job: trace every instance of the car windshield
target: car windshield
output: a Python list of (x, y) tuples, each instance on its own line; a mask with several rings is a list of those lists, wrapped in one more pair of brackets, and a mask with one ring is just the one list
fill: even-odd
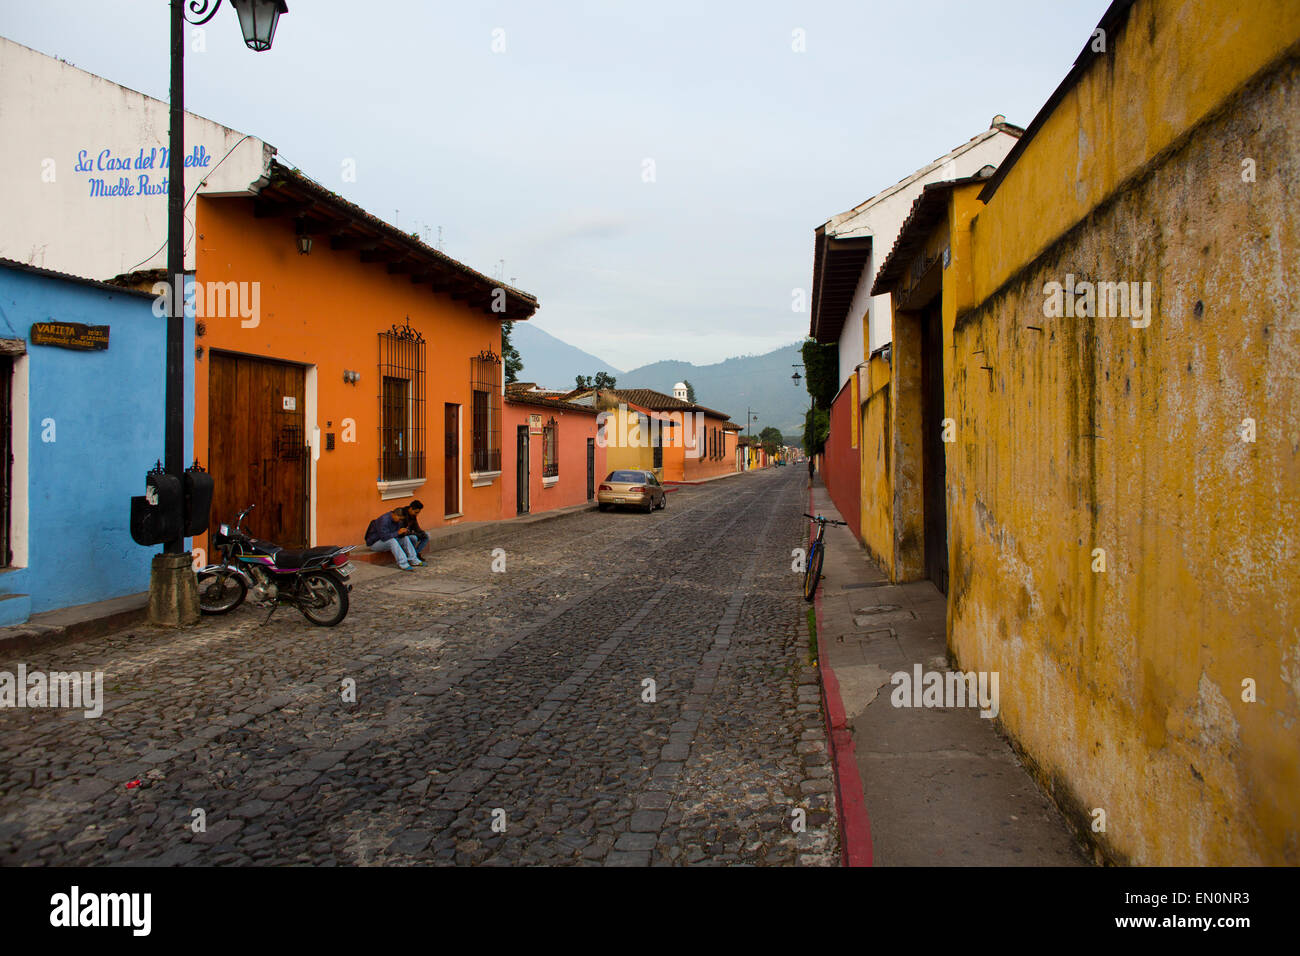
[(644, 473), (634, 471), (615, 471), (610, 473), (606, 480), (607, 482), (628, 483), (638, 483), (646, 481)]

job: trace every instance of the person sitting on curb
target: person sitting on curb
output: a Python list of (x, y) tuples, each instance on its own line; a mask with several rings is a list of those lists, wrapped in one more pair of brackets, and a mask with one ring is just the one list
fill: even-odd
[(429, 541), (429, 535), (419, 525), (418, 517), (424, 506), (420, 500), (416, 499), (403, 509), (401, 509), (403, 516), (402, 523), (406, 528), (417, 557), (422, 558), (422, 551)]
[(364, 541), (374, 552), (390, 552), (394, 557), (400, 569), (407, 571), (424, 564), (416, 555), (408, 529), (405, 524), (406, 518), (402, 508), (397, 508), (380, 516), (372, 521), (367, 528)]

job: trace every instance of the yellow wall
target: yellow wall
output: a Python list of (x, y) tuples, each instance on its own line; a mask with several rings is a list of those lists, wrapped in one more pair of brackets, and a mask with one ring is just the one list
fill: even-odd
[[(1293, 184), (1300, 181), (1300, 73), (1294, 53), (1300, 32), (1300, 3), (1262, 1), (1249, 10), (1227, 3), (1139, 1), (1103, 59), (1071, 92), (982, 211), (965, 192), (951, 205), (955, 268), (945, 273), (944, 314), (949, 350), (947, 413), (957, 419), (957, 443), (949, 446), (950, 648), (962, 669), (1000, 672), (1002, 722), (1056, 798), (1111, 859), (1141, 864), (1300, 864), (1300, 334), (1293, 309), (1300, 249)], [(1045, 318), (1044, 285), (1069, 273), (1101, 281), (1151, 281), (1154, 320), (1143, 329), (1122, 318)], [(1238, 88), (1290, 45), (1292, 53), (1244, 90)], [(1242, 159), (1257, 163), (1257, 182), (1243, 182)], [(1246, 417), (1256, 420), (1257, 441), (1241, 440)], [(1105, 549), (1105, 573), (1093, 571), (1093, 548)], [(1106, 811), (1106, 831), (1092, 832), (1095, 808)], [(1257, 702), (1243, 702), (1243, 680), (1256, 683)]]
[(925, 578), (923, 507), (924, 478), (923, 467), (920, 343), (920, 325), (914, 316), (894, 308), (891, 355), (890, 426), (892, 476), (893, 560), (891, 579), (898, 583)]
[[(1141, 174), (1151, 162), (1215, 110), (1262, 68), (1284, 54), (1300, 38), (1300, 4), (1293, 0), (1253, 0), (1248, 5), (1222, 0), (1140, 0), (1132, 7), (1125, 25), (1106, 39), (1106, 51), (1083, 80), (1069, 92), (1029, 143), (1035, 159), (1012, 166), (979, 228), (984, 240), (976, 247), (973, 268), (976, 297), (981, 301), (1130, 179)], [(1204, 174), (1232, 177), (1250, 153), (1234, 143)], [(1253, 157), (1267, 169), (1270, 161), (1265, 154)]]
[(644, 426), (644, 418), (637, 424), (638, 411), (617, 405), (606, 410), (605, 425), (605, 446), (606, 474), (615, 470), (624, 469), (654, 471), (659, 479), (663, 479), (663, 469), (653, 469), (653, 448), (649, 443), (649, 437)]
[(881, 356), (868, 361), (868, 382), (864, 401), (860, 413), (862, 433), (862, 448), (861, 529), (863, 542), (868, 552), (884, 573), (892, 578), (894, 570), (892, 467), (890, 427), (891, 415), (890, 365)]

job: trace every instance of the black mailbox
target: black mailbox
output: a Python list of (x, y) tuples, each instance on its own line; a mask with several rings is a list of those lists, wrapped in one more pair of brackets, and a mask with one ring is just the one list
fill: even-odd
[(146, 485), (150, 493), (145, 496), (133, 496), (131, 501), (130, 531), (134, 542), (146, 546), (162, 544), (180, 537), (182, 532), (183, 489), (181, 480), (175, 476), (166, 474), (157, 468), (146, 475)]
[(206, 532), (208, 528), (213, 497), (214, 483), (212, 477), (201, 468), (196, 461), (184, 474), (184, 532), (188, 537)]

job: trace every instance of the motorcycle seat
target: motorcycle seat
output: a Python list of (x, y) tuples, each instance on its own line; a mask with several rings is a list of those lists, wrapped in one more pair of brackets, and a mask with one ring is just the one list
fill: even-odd
[(337, 547), (318, 547), (299, 551), (280, 550), (273, 556), (276, 567), (287, 570), (299, 569), (314, 559), (327, 556), (337, 551)]

